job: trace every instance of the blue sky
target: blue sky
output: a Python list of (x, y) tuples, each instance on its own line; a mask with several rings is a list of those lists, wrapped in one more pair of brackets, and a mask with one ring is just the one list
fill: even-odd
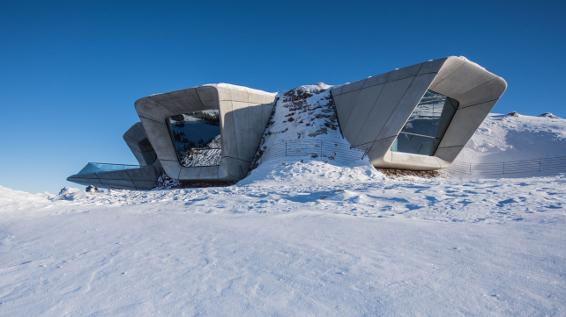
[(491, 1), (466, 2), (452, 1), (394, 1), (369, 3), (352, 1), (237, 2), (97, 1), (41, 2), (3, 1), (0, 5), (0, 185), (28, 191), (55, 191), (68, 184), (64, 179), (79, 170), (87, 161), (136, 163), (120, 136), (137, 119), (132, 103), (139, 97), (211, 82), (227, 82), (272, 91), (284, 91), (298, 85), (323, 81), (332, 84), (352, 81), (430, 59), (451, 55), (463, 55), (505, 78), (510, 86), (494, 112), (516, 111), (534, 115), (549, 111), (566, 118), (566, 63), (566, 5), (559, 1)]

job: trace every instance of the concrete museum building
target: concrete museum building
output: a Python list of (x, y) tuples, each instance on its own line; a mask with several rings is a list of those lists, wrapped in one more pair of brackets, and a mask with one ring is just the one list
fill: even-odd
[[(506, 89), (505, 80), (463, 57), (451, 56), (414, 65), (362, 80), (331, 88), (341, 132), (353, 147), (363, 151), (375, 167), (420, 170), (435, 170), (445, 168), (451, 164)], [(277, 94), (228, 84), (210, 84), (197, 87), (144, 97), (134, 102), (140, 121), (125, 132), (123, 138), (138, 161), (139, 166), (117, 164), (89, 163), (77, 174), (70, 176), (68, 180), (79, 184), (110, 188), (149, 189), (156, 187), (161, 174), (183, 182), (228, 184), (238, 181), (248, 174), (265, 128), (274, 109)]]

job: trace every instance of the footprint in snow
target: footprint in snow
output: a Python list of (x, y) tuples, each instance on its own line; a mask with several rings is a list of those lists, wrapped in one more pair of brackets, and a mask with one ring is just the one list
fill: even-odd
[(512, 198), (510, 198), (505, 200), (499, 201), (496, 205), (499, 207), (504, 207), (510, 204), (513, 204), (518, 202)]
[(424, 206), (421, 206), (417, 204), (406, 204), (405, 207), (409, 210), (407, 211), (411, 211), (419, 209), (423, 207)]
[(432, 196), (425, 196), (425, 198), (428, 202), (429, 207), (430, 206), (435, 204), (439, 201), (438, 200), (436, 197)]
[(546, 205), (545, 208), (552, 209), (561, 209), (562, 207), (562, 206), (559, 202), (558, 204), (554, 204)]

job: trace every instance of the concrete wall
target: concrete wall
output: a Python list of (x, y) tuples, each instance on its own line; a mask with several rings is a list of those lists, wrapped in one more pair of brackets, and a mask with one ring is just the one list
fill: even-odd
[[(142, 98), (135, 102), (135, 106), (148, 138), (156, 152), (158, 159), (167, 175), (172, 178), (182, 180), (205, 181), (237, 181), (246, 175), (272, 110), (276, 94), (228, 84), (211, 84)], [(179, 162), (169, 134), (166, 119), (171, 116), (195, 111), (217, 109), (220, 113), (220, 120), (222, 139), (222, 157), (220, 165), (216, 166), (196, 167), (184, 167)]]
[[(411, 169), (436, 169), (448, 166), (456, 157), (506, 89), (506, 81), (462, 57), (448, 57), (407, 67), (331, 89), (342, 132), (352, 145), (365, 151), (374, 166)], [(136, 101), (135, 106), (141, 122), (134, 125), (124, 134), (124, 139), (142, 167), (113, 171), (81, 172), (67, 179), (82, 184), (117, 188), (148, 189), (156, 186), (158, 176), (164, 171), (170, 178), (193, 181), (237, 181), (247, 174), (274, 105), (275, 94), (228, 84), (211, 84), (142, 98)], [(222, 157), (219, 166), (185, 167), (179, 163), (166, 121), (171, 116), (195, 111), (219, 109), (222, 140)], [(434, 155), (430, 156), (390, 151), (391, 145), (428, 88), (457, 100), (459, 106)]]
[(430, 89), (451, 97), (459, 101), (459, 107), (436, 152), (435, 156), (450, 164), (457, 156), (494, 106), (507, 88), (507, 84), (504, 79), (488, 71), (479, 65), (469, 61), (464, 58), (450, 57), (446, 61), (431, 85)]
[(151, 165), (157, 160), (157, 156), (146, 135), (143, 126), (140, 121), (133, 125), (124, 133), (123, 138), (126, 143), (141, 166)]
[[(344, 135), (354, 147), (362, 149), (366, 152), (373, 165), (378, 167), (414, 169), (426, 170), (444, 168), (453, 161), (506, 88), (506, 84), (504, 80), (462, 57), (448, 57), (407, 67), (359, 81), (333, 88), (331, 91), (336, 105), (339, 122)], [(430, 89), (455, 99), (460, 103), (459, 107), (434, 155), (430, 156), (389, 151), (391, 146), (427, 89)]]

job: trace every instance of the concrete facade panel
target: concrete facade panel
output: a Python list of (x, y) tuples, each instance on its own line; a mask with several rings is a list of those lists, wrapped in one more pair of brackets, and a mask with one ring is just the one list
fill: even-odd
[[(489, 73), (478, 71), (475, 67), (464, 65), (456, 72), (454, 72), (449, 75), (443, 80), (435, 82), (431, 87), (431, 89), (439, 93), (450, 96), (455, 99), (459, 99), (465, 92), (486, 82), (493, 78)], [(463, 73), (467, 74), (466, 76), (462, 76)]]
[(442, 81), (448, 76), (457, 71), (464, 65), (466, 61), (464, 59), (457, 57), (449, 56), (451, 57), (443, 58), (443, 62), (440, 69), (438, 70), (438, 74), (435, 80), (439, 82)]
[(200, 102), (203, 106), (203, 110), (206, 109), (216, 109), (219, 101), (219, 89), (218, 89), (214, 86), (208, 86), (204, 85), (206, 86), (201, 86), (196, 88), (196, 91)]
[(352, 140), (351, 142), (354, 147), (388, 136), (381, 133), (381, 132), (389, 120), (391, 115), (396, 111), (399, 103), (412, 83), (414, 77), (409, 77), (403, 79), (385, 83), (375, 104), (359, 104), (356, 110), (362, 113), (362, 117), (358, 122), (359, 115), (350, 119), (350, 124), (355, 126), (351, 135)]
[(185, 168), (181, 169), (179, 176), (178, 174), (178, 179), (185, 180), (214, 180), (220, 178), (220, 166), (207, 166), (205, 167), (201, 167)]
[(502, 79), (498, 77), (495, 77), (465, 92), (461, 96), (457, 97), (461, 107), (466, 107), (472, 105), (474, 105), (488, 101), (498, 99), (505, 90), (507, 86), (506, 82)]
[(403, 79), (409, 77), (413, 77), (417, 75), (422, 66), (422, 64), (415, 64), (417, 65), (413, 65), (406, 67), (401, 68), (394, 71), (390, 72), (387, 78), (387, 81), (394, 81)]
[(172, 143), (167, 125), (164, 118), (160, 123), (152, 120), (145, 120), (142, 116), (141, 121), (143, 124), (149, 140), (157, 155), (159, 160), (177, 160), (177, 156)]
[(366, 152), (371, 163), (375, 166), (384, 160), (384, 157), (387, 153), (391, 145), (394, 141), (397, 135), (391, 136), (376, 140), (366, 145), (362, 149)]
[(435, 156), (446, 161), (451, 163), (457, 156), (460, 152), (463, 149), (464, 145), (460, 146), (444, 147), (439, 147), (435, 153)]
[(335, 104), (340, 104), (340, 107), (335, 107), (342, 132), (345, 135), (350, 135), (351, 131), (351, 126), (347, 124), (349, 118), (355, 111), (356, 104), (355, 99), (357, 96), (350, 97), (349, 95), (355, 93), (344, 94), (334, 95), (333, 99)]
[(447, 58), (439, 58), (441, 59), (432, 60), (422, 63), (420, 68), (419, 75), (426, 74), (434, 73), (434, 74), (438, 73), (438, 72), (444, 64), (446, 62)]
[(138, 122), (133, 125), (124, 133), (123, 138), (126, 143), (136, 158), (140, 165), (144, 166), (153, 164), (157, 158), (156, 154), (148, 140), (141, 122)]
[(244, 90), (235, 89), (231, 91), (231, 99), (233, 102), (248, 103), (249, 101), (249, 97), (248, 92)]
[(161, 112), (159, 109), (160, 107), (158, 103), (150, 99), (143, 99), (145, 100), (140, 100), (139, 99), (135, 106), (138, 114), (143, 113), (143, 117), (147, 119), (158, 121), (161, 121)]
[(339, 108), (342, 111), (338, 115), (340, 119), (341, 126), (348, 131), (344, 133), (349, 135), (354, 132), (353, 129), (357, 125), (352, 125), (350, 119), (354, 120), (354, 122), (358, 122), (364, 118), (364, 112), (359, 110), (360, 106), (371, 104), (371, 105), (375, 105), (379, 97), (384, 85), (376, 85), (364, 89), (360, 91), (340, 96), (340, 98), (350, 98), (339, 102), (344, 105)]
[(359, 81), (358, 81), (345, 85), (342, 86), (341, 93), (343, 94), (361, 89), (364, 86), (365, 80), (361, 80)]
[(178, 161), (176, 157), (172, 160), (166, 160), (160, 159), (160, 162), (164, 171), (167, 175), (168, 176), (173, 179), (179, 179), (179, 176), (181, 172), (181, 166)]
[(407, 153), (397, 152), (391, 152), (391, 160), (382, 162), (384, 167), (393, 168), (406, 168), (406, 166), (410, 166), (410, 169), (419, 170), (432, 170), (442, 168), (444, 165), (442, 161), (438, 158), (434, 156), (416, 155), (412, 155)]
[(384, 125), (378, 136), (380, 138), (398, 134), (404, 125), (414, 109), (425, 93), (435, 76), (434, 74), (425, 74), (415, 77), (413, 77), (409, 87), (408, 87), (403, 96), (393, 111)]
[[(195, 88), (191, 88), (170, 93), (145, 97), (136, 102), (136, 108), (148, 137), (156, 152), (165, 172), (172, 178), (184, 180), (231, 180), (232, 175), (241, 175), (243, 170), (247, 171), (251, 160), (255, 154), (262, 134), (272, 110), (275, 94), (269, 93), (228, 84), (211, 84)], [(220, 166), (200, 167), (185, 167), (180, 165), (165, 121), (168, 117), (178, 114), (211, 109), (220, 109), (220, 123), (222, 138), (222, 157)], [(146, 111), (159, 120), (152, 120), (144, 119)], [(232, 163), (232, 158), (238, 160), (238, 164)], [(153, 108), (157, 103), (158, 109)]]
[(389, 80), (388, 78), (388, 74), (390, 73), (386, 73), (386, 74), (374, 76), (372, 76), (364, 80), (363, 88), (366, 88), (377, 85), (381, 85), (385, 83)]
[[(454, 116), (446, 132), (444, 137), (439, 145), (439, 148), (446, 147), (461, 146), (463, 147), (471, 137), (485, 118), (495, 103), (497, 101), (492, 101), (486, 103), (461, 109), (458, 110)], [(456, 158), (450, 158), (446, 157), (445, 159), (451, 161)]]
[[(344, 135), (352, 145), (365, 151), (373, 164), (378, 167), (417, 169), (434, 169), (443, 168), (453, 161), (506, 88), (506, 81), (462, 57), (448, 57), (415, 65), (340, 87), (332, 90), (340, 125)], [(389, 149), (427, 89), (434, 91), (457, 100), (459, 106), (435, 154), (428, 156), (416, 154), (393, 152)], [(386, 83), (376, 86), (370, 83)], [(377, 97), (375, 103), (371, 97)]]

